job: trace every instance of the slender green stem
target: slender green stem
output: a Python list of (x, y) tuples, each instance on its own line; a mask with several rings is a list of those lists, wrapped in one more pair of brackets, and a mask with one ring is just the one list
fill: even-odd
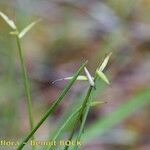
[(24, 85), (25, 91), (28, 101), (28, 109), (29, 117), (31, 131), (33, 128), (33, 121), (32, 108), (32, 104), (31, 95), (29, 82), (27, 73), (23, 57), (22, 50), (19, 38), (17, 37), (19, 36), (16, 37), (18, 49), (19, 50), (19, 54), (21, 65), (23, 75)]
[[(82, 133), (84, 129), (86, 121), (90, 107), (91, 106), (86, 106), (85, 112), (83, 116), (80, 128), (77, 138), (76, 142), (77, 141), (80, 141)], [(78, 148), (78, 145), (76, 145), (75, 150), (79, 149)]]
[[(88, 90), (85, 98), (82, 105), (81, 109), (79, 113), (75, 124), (69, 137), (68, 140), (72, 140), (73, 136), (75, 132), (75, 130), (77, 127), (80, 120), (82, 121), (82, 114), (83, 114), (85, 109), (88, 102), (88, 100), (91, 94), (93, 87), (94, 86), (90, 86)], [(69, 146), (65, 146), (64, 149), (64, 150), (68, 150)]]
[[(80, 141), (81, 137), (82, 134), (84, 129), (88, 114), (90, 109), (90, 105), (86, 105), (92, 101), (92, 98), (91, 100), (90, 96), (92, 92), (93, 87), (92, 86), (90, 87), (91, 91), (90, 89), (89, 93), (87, 93), (88, 97), (87, 98), (85, 109), (85, 110), (82, 115), (83, 115), (82, 118), (81, 124), (78, 135), (76, 141)], [(97, 74), (95, 74), (94, 80), (95, 82), (97, 78)], [(78, 149), (78, 145), (75, 145), (75, 148), (73, 149), (77, 150)]]
[[(71, 141), (75, 132), (76, 128), (76, 126), (74, 126), (70, 135), (68, 139), (68, 141)], [(65, 145), (64, 150), (68, 150), (69, 146)], [(76, 122), (78, 122), (77, 120)], [(77, 119), (78, 121), (78, 118)]]
[[(70, 122), (79, 112), (81, 108), (81, 107), (77, 109), (68, 117), (68, 118), (63, 124), (57, 131), (53, 137), (50, 141), (55, 141), (60, 134), (63, 130)], [(50, 146), (46, 149), (49, 150), (53, 150), (52, 147), (53, 146)]]
[(34, 134), (37, 130), (43, 123), (47, 118), (56, 108), (61, 101), (65, 96), (76, 80), (79, 75), (82, 71), (84, 67), (87, 63), (87, 60), (78, 70), (71, 81), (70, 81), (66, 87), (60, 94), (58, 97), (50, 107), (46, 113), (45, 113), (41, 119), (33, 129), (26, 137), (21, 143), (18, 147), (17, 150), (21, 150), (29, 140)]
[[(26, 68), (25, 65), (24, 59), (23, 57), (21, 45), (20, 40), (18, 36), (18, 35), (17, 33), (16, 38), (17, 44), (19, 52), (19, 56), (22, 70), (23, 77), (24, 83), (25, 95), (26, 93), (27, 100), (28, 106), (27, 104), (28, 109), (28, 113), (30, 126), (30, 130), (32, 130), (34, 125), (33, 115), (32, 106), (32, 102), (31, 93), (29, 81)], [(34, 139), (34, 136), (31, 138)], [(34, 149), (34, 146), (31, 148)]]
[[(83, 102), (82, 107), (79, 114), (78, 113), (78, 117), (74, 127), (69, 137), (69, 140), (72, 140), (73, 136), (75, 132), (75, 130), (77, 127), (79, 121), (81, 118), (81, 124), (80, 128), (76, 141), (79, 141), (80, 139), (80, 137), (84, 129), (85, 124), (86, 120), (90, 107), (91, 106), (86, 105), (90, 102), (91, 99), (90, 98), (92, 91), (94, 87), (92, 86), (90, 86), (88, 90), (85, 98)], [(97, 74), (95, 74), (94, 80), (95, 82), (97, 78)], [(65, 146), (64, 150), (68, 150), (69, 147), (67, 146)], [(79, 147), (77, 145), (76, 144), (75, 148)], [(89, 107), (88, 110), (87, 112), (87, 107)]]

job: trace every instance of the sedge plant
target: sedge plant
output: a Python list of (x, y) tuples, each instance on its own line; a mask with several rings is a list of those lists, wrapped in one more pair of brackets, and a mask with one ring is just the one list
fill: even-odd
[[(51, 140), (53, 141), (57, 140), (58, 136), (62, 133), (65, 127), (76, 117), (76, 120), (69, 137), (68, 140), (72, 140), (74, 136), (78, 126), (79, 126), (79, 131), (77, 131), (77, 133), (75, 137), (76, 141), (80, 141), (83, 132), (90, 108), (96, 105), (102, 104), (104, 102), (96, 101), (92, 101), (92, 96), (93, 92), (96, 88), (96, 82), (97, 78), (99, 78), (106, 82), (109, 85), (109, 81), (103, 71), (105, 68), (111, 55), (111, 53), (108, 55), (106, 57), (100, 66), (96, 69), (94, 77), (92, 77), (90, 73), (86, 67), (87, 61), (81, 65), (81, 66), (74, 75), (74, 76), (56, 80), (53, 83), (53, 84), (58, 81), (65, 80), (71, 80), (68, 84), (60, 94), (58, 97), (52, 104), (47, 111), (36, 125), (34, 127), (33, 122), (32, 103), (30, 86), (24, 59), (23, 54), (22, 46), (21, 45), (21, 41), (20, 41), (26, 34), (39, 20), (35, 21), (30, 24), (20, 32), (14, 22), (7, 17), (4, 13), (0, 12), (0, 15), (11, 28), (13, 30), (9, 33), (16, 37), (16, 40), (21, 66), (23, 77), (25, 93), (27, 98), (28, 108), (28, 113), (30, 125), (31, 130), (20, 144), (17, 149), (18, 150), (19, 150), (23, 149), (26, 144), (30, 139), (34, 140), (34, 135), (39, 128), (45, 121), (48, 117), (50, 115), (53, 113), (59, 104), (63, 99), (69, 91), (72, 86), (77, 80), (83, 81), (88, 81), (90, 86), (82, 103), (80, 107), (75, 110), (61, 126), (56, 131), (54, 135)], [(48, 146), (50, 147), (45, 147), (44, 150), (53, 150), (53, 146)], [(76, 146), (75, 144), (74, 150), (75, 150), (79, 149), (77, 144)], [(84, 69), (85, 75), (80, 75), (80, 74)], [(70, 147), (65, 145), (64, 150), (66, 150)], [(34, 149), (34, 146), (31, 148)]]
[[(68, 139), (69, 140), (71, 141), (72, 140), (75, 133), (75, 131), (78, 125), (80, 124), (79, 130), (76, 137), (76, 142), (79, 141), (80, 141), (81, 137), (85, 127), (85, 125), (89, 111), (92, 106), (98, 105), (104, 103), (102, 102), (96, 101), (92, 101), (92, 98), (91, 97), (94, 89), (96, 89), (96, 83), (95, 85), (97, 78), (103, 79), (101, 80), (105, 81), (108, 84), (110, 84), (109, 81), (106, 76), (103, 72), (103, 71), (105, 68), (112, 53), (109, 53), (104, 60), (100, 66), (96, 70), (95, 75), (93, 78), (90, 74), (86, 67), (84, 69), (87, 79), (89, 82), (90, 86), (88, 90), (84, 100), (81, 107), (80, 112), (78, 114), (78, 118), (77, 116), (76, 122)], [(79, 149), (77, 143), (74, 148), (74, 150), (75, 150)], [(68, 150), (69, 146), (66, 145), (64, 149), (64, 150)]]
[(53, 113), (59, 104), (66, 95), (70, 89), (77, 79), (77, 78), (79, 75), (83, 70), (83, 69), (87, 63), (87, 60), (86, 62), (81, 65), (81, 66), (77, 71), (73, 77), (68, 84), (60, 94), (58, 97), (49, 108), (47, 111), (40, 120), (30, 133), (29, 133), (21, 143), (17, 149), (17, 150), (21, 150), (26, 144), (29, 140), (35, 133), (39, 128), (45, 121), (48, 117), (49, 115)]
[[(89, 90), (88, 94), (87, 92), (87, 99), (85, 99), (86, 103), (85, 111), (83, 107), (83, 112), (82, 116), (83, 115), (81, 119), (81, 124), (78, 135), (77, 136), (77, 140), (80, 140), (85, 126), (86, 121), (88, 114), (89, 111), (91, 106), (94, 105), (92, 106), (99, 104), (100, 104), (102, 103), (94, 102), (92, 105), (92, 99), (89, 95), (88, 97), (89, 94), (90, 96), (89, 91), (91, 93), (92, 93), (93, 87), (91, 84)], [(105, 68), (111, 55), (111, 52), (104, 60), (100, 67), (97, 69), (95, 74), (94, 81), (95, 82), (98, 77), (104, 81), (108, 84), (110, 84), (109, 81), (103, 72), (103, 71)], [(75, 150), (79, 149), (78, 148), (78, 147), (76, 144)]]
[[(20, 32), (19, 31), (15, 23), (10, 19), (2, 12), (0, 12), (0, 15), (3, 19), (9, 26), (12, 30), (10, 33), (10, 34), (15, 35), (17, 45), (18, 49), (19, 56), (22, 72), (22, 76), (24, 84), (25, 94), (27, 98), (28, 115), (29, 116), (30, 130), (32, 130), (34, 126), (33, 112), (32, 109), (32, 100), (31, 96), (30, 83), (28, 77), (27, 70), (25, 64), (23, 53), (23, 50), (21, 45), (21, 41), (20, 41), (29, 30), (38, 22), (40, 21), (38, 20), (33, 22), (26, 27)], [(34, 137), (31, 138), (34, 139)], [(34, 145), (33, 148), (34, 150)]]
[[(58, 105), (66, 95), (74, 83), (78, 78), (80, 78), (79, 74), (83, 71), (84, 68), (87, 63), (87, 61), (80, 66), (82, 67), (80, 67), (72, 78), (69, 79), (71, 80), (68, 84), (60, 94), (56, 100), (53, 103), (48, 110), (43, 116), (39, 122), (34, 126), (33, 125), (33, 120), (32, 107), (31, 94), (29, 81), (26, 69), (22, 50), (21, 43), (20, 41), (23, 36), (38, 22), (39, 22), (39, 20), (33, 22), (25, 28), (20, 32), (19, 32), (17, 27), (14, 22), (7, 17), (3, 12), (0, 12), (0, 15), (11, 28), (13, 31), (10, 32), (10, 34), (14, 35), (16, 38), (19, 54), (23, 76), (24, 82), (25, 93), (27, 97), (28, 101), (28, 111), (30, 124), (31, 132), (29, 132), (29, 133), (20, 144), (17, 149), (18, 150), (24, 149), (23, 148), (31, 138), (34, 139), (34, 135), (35, 133), (38, 129), (41, 126), (51, 113), (53, 113), (55, 109), (56, 109)], [(71, 119), (78, 111), (78, 110), (69, 118)], [(63, 127), (62, 128), (63, 130)], [(61, 129), (60, 130), (61, 132)]]
[[(76, 117), (76, 120), (69, 137), (68, 140), (69, 141), (71, 141), (79, 124), (80, 124), (79, 132), (78, 133), (76, 137), (76, 143), (78, 140), (79, 142), (82, 135), (85, 125), (88, 114), (89, 111), (91, 107), (99, 105), (104, 103), (106, 102), (98, 101), (92, 101), (92, 98), (91, 98), (93, 91), (94, 90), (96, 89), (96, 85), (95, 83), (98, 77), (104, 81), (108, 84), (110, 84), (109, 81), (106, 76), (103, 72), (103, 71), (105, 68), (111, 55), (111, 54), (112, 53), (108, 54), (101, 65), (96, 70), (95, 75), (93, 78), (90, 74), (87, 68), (85, 66), (84, 69), (85, 75), (81, 75), (77, 77), (77, 80), (84, 81), (89, 81), (90, 86), (84, 99), (81, 106), (71, 114), (68, 118), (61, 126), (57, 128), (55, 133), (51, 139), (48, 140), (53, 141), (57, 140), (58, 136), (62, 133), (64, 128)], [(53, 82), (54, 83), (58, 81), (66, 80), (70, 80), (74, 77), (65, 77), (67, 78), (58, 79)], [(45, 146), (43, 150), (54, 150), (53, 145), (52, 147), (51, 145), (46, 148)], [(70, 149), (68, 148), (70, 147), (66, 145), (64, 148), (64, 150)], [(74, 149), (78, 149), (78, 148), (77, 144)]]

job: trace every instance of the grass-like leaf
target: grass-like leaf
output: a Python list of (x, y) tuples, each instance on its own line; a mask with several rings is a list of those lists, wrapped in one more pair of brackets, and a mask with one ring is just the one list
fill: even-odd
[[(68, 117), (68, 119), (63, 123), (64, 124), (60, 126), (62, 127), (58, 128), (58, 129), (54, 136), (53, 137), (50, 141), (55, 141), (57, 138), (68, 124), (71, 122), (69, 121), (73, 121), (72, 120), (79, 112), (81, 108), (81, 107), (77, 109)], [(52, 147), (53, 146), (50, 146), (46, 149), (49, 150), (53, 150)]]
[[(86, 111), (87, 109), (85, 108), (90, 108), (90, 105), (86, 105), (92, 101), (90, 101), (91, 99), (91, 95), (94, 87), (92, 86), (90, 86), (88, 90), (85, 98), (82, 104), (82, 107), (78, 115), (78, 117), (71, 133), (68, 140), (72, 140), (73, 136), (75, 132), (75, 128), (76, 129), (79, 122), (81, 121), (81, 125), (79, 131), (76, 141), (79, 141), (82, 134), (86, 119), (88, 112)], [(67, 146), (65, 146), (64, 150), (68, 150), (69, 147)], [(79, 146), (75, 145), (75, 149), (79, 148), (77, 147)]]
[(99, 101), (93, 101), (89, 103), (87, 103), (87, 106), (93, 107), (96, 106), (106, 103), (107, 102)]
[[(80, 141), (82, 135), (85, 125), (88, 114), (91, 106), (89, 105), (88, 104), (92, 102), (91, 96), (93, 92), (92, 93), (93, 89), (93, 86), (90, 86), (89, 91), (87, 93), (87, 97), (86, 95), (87, 99), (87, 100), (82, 103), (86, 103), (86, 107), (83, 109), (82, 110), (82, 118), (80, 127), (79, 132), (77, 136), (76, 141)], [(106, 66), (111, 55), (111, 52), (104, 60), (102, 64), (99, 69), (101, 71), (103, 71)], [(94, 81), (96, 84), (96, 78), (97, 80), (98, 75), (99, 74), (95, 73)], [(77, 150), (78, 149), (78, 145), (75, 145), (74, 150)], [(68, 148), (64, 149), (66, 150)]]
[[(33, 110), (32, 103), (32, 98), (31, 93), (30, 84), (26, 68), (24, 59), (23, 55), (23, 51), (21, 45), (20, 39), (19, 38), (17, 33), (16, 38), (16, 40), (18, 48), (19, 57), (21, 65), (22, 73), (22, 77), (24, 82), (24, 86), (25, 92), (27, 98), (27, 102), (28, 114), (30, 126), (30, 130), (32, 131), (34, 124), (33, 112), (32, 108)], [(34, 146), (33, 145), (32, 150), (34, 150)], [(34, 139), (34, 136), (31, 138)]]
[[(58, 79), (52, 82), (52, 84), (53, 84), (59, 81), (68, 80), (70, 80), (74, 77), (72, 76), (70, 77), (69, 77)], [(77, 78), (77, 80), (81, 81), (85, 81), (89, 79), (87, 77), (83, 75), (79, 75)]]
[(84, 67), (84, 70), (88, 80), (90, 84), (90, 85), (94, 87), (95, 85), (93, 78), (86, 67)]
[(39, 20), (37, 20), (33, 22), (26, 27), (20, 32), (18, 36), (19, 36), (20, 40), (27, 32), (30, 32), (28, 31), (32, 29), (30, 28), (33, 28), (40, 20), (41, 22), (40, 18)]
[(80, 74), (87, 63), (87, 60), (78, 70), (71, 81), (70, 81), (63, 91), (62, 91), (58, 97), (50, 107), (46, 113), (45, 113), (41, 119), (33, 129), (21, 143), (17, 149), (17, 150), (21, 150), (25, 145), (28, 141), (34, 134), (43, 123), (52, 112), (54, 112), (54, 111), (63, 98), (65, 97), (67, 93), (70, 89), (76, 80), (79, 75)]
[(96, 72), (99, 77), (100, 78), (108, 84), (110, 84), (110, 83), (106, 76), (102, 71), (98, 70), (96, 70)]
[(0, 12), (0, 15), (4, 20), (12, 29), (16, 30), (16, 26), (14, 22), (10, 19), (9, 19), (7, 15), (6, 15), (2, 12)]
[[(76, 108), (78, 108), (82, 105), (82, 101), (85, 97), (85, 95), (80, 93), (83, 93), (83, 91), (80, 91), (75, 97), (75, 99), (68, 109), (64, 110), (64, 114), (63, 115), (61, 119), (60, 117), (59, 123), (63, 125), (65, 119), (66, 120), (69, 118), (70, 114), (76, 110)], [(105, 82), (97, 82), (96, 86), (96, 90), (93, 90), (93, 95), (91, 96), (95, 98), (97, 94), (100, 94), (103, 90), (106, 85), (106, 84), (103, 83)], [(75, 127), (75, 124), (77, 117), (76, 118), (74, 117), (70, 122), (67, 126), (66, 124), (65, 130), (69, 131), (74, 125)], [(52, 133), (49, 133), (49, 137), (48, 140), (52, 139)], [(44, 150), (47, 148), (42, 149)], [(78, 117), (78, 114), (77, 115)], [(71, 147), (70, 148), (71, 150)]]
[(111, 53), (109, 53), (105, 58), (101, 65), (99, 69), (101, 71), (103, 71), (107, 65), (111, 55), (113, 54)]

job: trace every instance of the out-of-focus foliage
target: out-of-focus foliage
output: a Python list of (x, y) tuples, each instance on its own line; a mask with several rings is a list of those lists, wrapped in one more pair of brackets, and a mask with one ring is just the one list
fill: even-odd
[[(26, 64), (30, 79), (33, 99), (33, 106), (35, 122), (37, 122), (45, 112), (49, 106), (63, 88), (67, 81), (63, 81), (53, 84), (51, 82), (60, 78), (71, 77), (74, 72), (83, 60), (89, 60), (88, 69), (91, 73), (96, 70), (95, 66), (100, 63), (107, 53), (112, 52), (113, 54), (108, 65), (104, 71), (110, 82), (110, 87), (99, 81), (100, 87), (96, 88), (94, 101), (106, 101), (107, 103), (91, 109), (87, 124), (87, 129), (85, 133), (84, 141), (91, 134), (92, 140), (81, 149), (92, 150), (107, 150), (120, 149), (145, 150), (150, 149), (149, 137), (150, 133), (149, 110), (149, 94), (147, 91), (150, 81), (150, 50), (150, 10), (150, 0), (98, 0), (50, 0), (0, 0), (0, 11), (8, 15), (16, 24), (20, 31), (25, 27), (35, 20), (42, 19), (21, 41), (23, 46)], [(17, 51), (16, 42), (13, 36), (9, 34), (11, 30), (0, 17), (0, 139), (22, 139), (29, 130), (28, 118), (26, 110), (26, 102), (23, 90), (20, 65)], [(52, 116), (50, 116), (36, 134), (37, 139), (41, 139), (46, 140), (51, 134), (57, 125), (60, 125), (82, 102), (84, 93), (88, 86), (87, 82), (83, 82), (79, 81), (72, 89), (70, 93)], [(74, 121), (64, 129), (65, 134), (61, 138), (69, 132)], [(101, 136), (102, 129), (98, 129), (105, 126), (105, 134)], [(98, 135), (95, 139), (95, 132)]]

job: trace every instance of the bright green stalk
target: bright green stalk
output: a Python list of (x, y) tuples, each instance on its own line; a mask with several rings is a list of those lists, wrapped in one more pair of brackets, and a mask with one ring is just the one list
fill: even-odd
[[(90, 97), (92, 93), (92, 91), (94, 87), (92, 86), (91, 85), (87, 94), (87, 99), (85, 103), (86, 104), (84, 108), (85, 108), (82, 112), (82, 117), (81, 124), (78, 135), (77, 136), (76, 142), (77, 141), (79, 141), (80, 140), (84, 129), (88, 114), (90, 109), (90, 105), (87, 104), (90, 103), (92, 99)], [(95, 82), (97, 78), (97, 74), (95, 74), (94, 81)], [(73, 149), (77, 150), (78, 149), (78, 145), (75, 145), (75, 148)]]
[[(21, 66), (23, 76), (24, 84), (25, 93), (27, 98), (28, 115), (29, 116), (30, 130), (32, 131), (34, 124), (33, 114), (32, 107), (32, 102), (31, 93), (29, 81), (26, 68), (25, 66), (24, 57), (23, 59), (22, 49), (20, 41), (19, 36), (20, 35), (16, 34), (16, 38), (19, 54), (19, 55)], [(34, 148), (36, 147), (32, 146), (32, 150), (36, 149)], [(34, 135), (32, 138), (33, 141), (34, 137)]]
[[(76, 142), (77, 141), (80, 141), (82, 134), (82, 133), (84, 129), (87, 117), (90, 109), (90, 105), (87, 105), (85, 110), (85, 114), (84, 112), (83, 116), (80, 128), (77, 138)], [(75, 150), (79, 149), (78, 148), (78, 145), (76, 145), (75, 148)]]
[[(83, 119), (82, 117), (84, 117), (82, 115), (84, 112), (87, 104), (90, 96), (93, 88), (95, 87), (91, 86), (90, 87), (87, 92), (86, 96), (83, 102), (80, 112), (79, 111), (78, 117), (76, 121), (75, 125), (70, 135), (68, 140), (72, 140), (73, 136), (75, 132), (75, 130), (77, 127), (79, 121)], [(64, 150), (68, 150), (69, 146), (65, 146)]]
[[(88, 90), (85, 98), (83, 102), (82, 107), (78, 115), (78, 117), (76, 121), (76, 123), (69, 137), (69, 140), (72, 140), (73, 136), (75, 132), (75, 130), (77, 126), (79, 121), (81, 120), (81, 124), (78, 135), (76, 141), (79, 141), (81, 136), (84, 129), (85, 124), (86, 120), (86, 119), (90, 108), (91, 107), (86, 104), (90, 103), (91, 100), (90, 97), (91, 96), (93, 89), (96, 87), (90, 86)], [(94, 81), (95, 82), (97, 78), (97, 74), (95, 74)], [(67, 146), (65, 146), (64, 150), (68, 150), (69, 147)], [(75, 149), (78, 147), (76, 144)], [(88, 107), (88, 112), (87, 110)]]
[(31, 131), (33, 128), (33, 122), (32, 107), (32, 102), (31, 95), (30, 86), (27, 73), (24, 60), (23, 57), (22, 50), (19, 37), (18, 36), (17, 34), (16, 36), (17, 44), (19, 52), (19, 56), (21, 64), (21, 66), (23, 77), (24, 83), (25, 93), (27, 97), (28, 103), (28, 109), (29, 119)]
[[(91, 102), (91, 101), (90, 97), (92, 93), (93, 88), (95, 88), (95, 85), (94, 85), (98, 76), (99, 75), (104, 81), (108, 83), (107, 79), (106, 81), (107, 77), (106, 79), (105, 74), (102, 73), (102, 76), (100, 73), (100, 75), (96, 72), (100, 70), (101, 71), (103, 71), (106, 66), (111, 55), (111, 53), (107, 55), (107, 56), (99, 67), (98, 67), (99, 69), (95, 72), (94, 81), (91, 85), (83, 102), (81, 111), (80, 112), (78, 116), (78, 119), (77, 120), (81, 119), (81, 124), (78, 135), (77, 136), (76, 142), (77, 140), (78, 142), (81, 138), (81, 136), (83, 132), (85, 125), (86, 120), (90, 109), (90, 105), (87, 104)], [(75, 132), (75, 130), (78, 124), (78, 121), (77, 121), (74, 128), (73, 129), (69, 138), (70, 141), (72, 139)], [(85, 73), (86, 73), (88, 78), (88, 75), (90, 79), (91, 78), (90, 80), (92, 80), (89, 73), (86, 72), (88, 72), (86, 68)], [(67, 146), (65, 146), (64, 150), (68, 150), (69, 147)], [(76, 146), (75, 144), (75, 150), (79, 149), (78, 148), (77, 144)]]
[[(68, 141), (71, 141), (75, 132), (76, 126), (74, 126), (72, 131), (68, 139)], [(64, 150), (68, 150), (69, 148), (70, 147), (66, 145), (64, 148)], [(77, 120), (77, 122), (78, 122), (78, 121)]]
[(34, 134), (37, 130), (43, 123), (47, 118), (56, 108), (61, 101), (65, 96), (76, 80), (79, 75), (82, 71), (84, 67), (87, 63), (86, 61), (77, 71), (72, 80), (70, 80), (70, 81), (63, 91), (62, 91), (58, 97), (50, 107), (46, 113), (45, 113), (41, 119), (33, 129), (26, 137), (21, 143), (17, 149), (17, 150), (21, 150), (29, 140)]
[[(77, 109), (68, 117), (68, 118), (58, 130), (50, 141), (55, 141), (60, 134), (63, 130), (70, 122), (79, 112), (81, 108), (81, 107)], [(46, 149), (48, 150), (52, 150), (52, 146), (50, 146)]]

